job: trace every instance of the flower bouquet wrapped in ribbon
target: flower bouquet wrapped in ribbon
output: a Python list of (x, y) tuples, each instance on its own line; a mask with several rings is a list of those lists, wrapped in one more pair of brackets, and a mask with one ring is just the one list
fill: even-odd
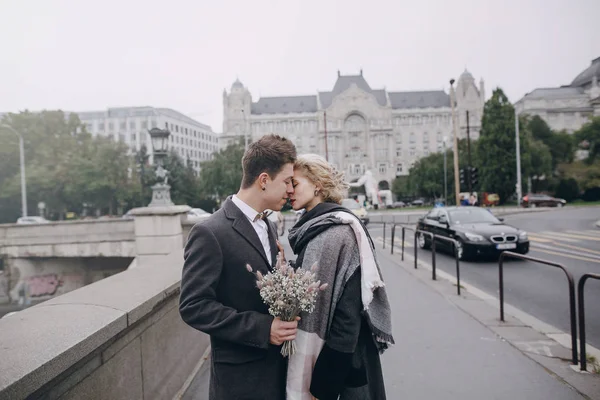
[[(283, 254), (278, 253), (276, 268), (264, 276), (260, 271), (253, 272), (252, 267), (247, 263), (248, 271), (254, 273), (257, 278), (257, 285), (264, 303), (269, 306), (269, 314), (275, 317), (279, 317), (282, 321), (294, 321), (302, 312), (309, 313), (313, 312), (318, 293), (326, 289), (328, 284), (321, 284), (316, 278), (317, 264), (313, 265), (310, 270), (299, 268), (295, 271), (285, 260)], [(285, 341), (280, 352), (285, 357), (294, 354), (296, 349), (294, 341)]]

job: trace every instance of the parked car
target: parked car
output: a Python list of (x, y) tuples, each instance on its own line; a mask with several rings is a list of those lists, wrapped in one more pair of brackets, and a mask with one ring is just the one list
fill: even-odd
[(566, 205), (566, 200), (552, 197), (548, 195), (542, 194), (528, 194), (523, 197), (523, 201), (522, 203), (523, 207), (533, 208), (540, 207), (562, 207)]
[(51, 222), (49, 221), (44, 218), (40, 216), (28, 216), (26, 217), (21, 217), (17, 219), (16, 223), (19, 224), (43, 224)]
[(401, 201), (397, 201), (393, 203), (392, 204), (392, 205), (387, 207), (390, 208), (394, 209), (397, 208), (402, 208), (407, 207), (407, 204), (405, 202)]
[(424, 199), (415, 199), (417, 200), (413, 200), (411, 203), (412, 206), (424, 206), (425, 204), (425, 203)]
[(343, 199), (341, 205), (347, 208), (353, 212), (362, 222), (366, 226), (369, 222), (368, 212), (366, 210), (362, 205), (355, 200), (350, 198), (348, 199)]
[[(504, 223), (502, 218), (497, 218), (488, 210), (475, 207), (441, 207), (432, 209), (426, 216), (420, 218), (417, 225), (417, 229), (441, 236), (457, 240), (458, 259), (465, 260), (481, 256), (498, 256), (502, 251), (508, 250), (527, 255), (529, 251), (529, 242), (527, 232)], [(417, 239), (418, 247), (425, 249), (430, 248), (432, 243), (430, 236), (419, 232)], [(453, 246), (451, 242), (440, 239), (436, 241), (436, 250), (440, 249), (453, 252)]]

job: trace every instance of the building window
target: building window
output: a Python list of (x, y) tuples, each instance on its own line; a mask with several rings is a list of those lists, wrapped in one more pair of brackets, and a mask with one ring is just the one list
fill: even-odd
[(382, 174), (386, 174), (387, 172), (387, 164), (383, 163), (380, 163), (378, 167), (379, 173)]
[(136, 129), (136, 125), (135, 121), (130, 121), (129, 125), (130, 129), (130, 130), (134, 130)]
[(114, 127), (114, 126), (113, 122), (109, 122), (108, 126), (108, 130), (111, 132), (113, 131)]
[(105, 127), (105, 124), (102, 122), (98, 124), (98, 130), (100, 131), (104, 131)]
[(397, 174), (401, 174), (403, 171), (403, 164), (399, 163), (401, 164), (397, 164), (396, 168), (396, 172)]
[(131, 136), (131, 141), (136, 142), (136, 133), (132, 133)]
[[(157, 123), (156, 119), (152, 119), (151, 122), (151, 126), (152, 128), (156, 128), (157, 127)], [(142, 123), (143, 125), (143, 122)]]
[(126, 122), (121, 122), (120, 125), (120, 129), (122, 130), (126, 130)]
[(410, 135), (410, 143), (415, 143), (416, 141), (414, 132), (411, 132)]
[[(141, 129), (147, 130), (146, 129), (148, 128), (148, 124), (147, 121), (142, 121), (141, 124)], [(156, 125), (155, 125), (152, 127), (156, 127)]]

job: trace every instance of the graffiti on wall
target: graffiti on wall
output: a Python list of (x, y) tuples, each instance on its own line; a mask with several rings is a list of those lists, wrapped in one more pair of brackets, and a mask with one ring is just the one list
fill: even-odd
[(29, 291), (29, 297), (38, 297), (52, 295), (56, 294), (57, 290), (63, 285), (63, 281), (59, 278), (57, 274), (48, 274), (44, 275), (33, 276), (26, 279)]

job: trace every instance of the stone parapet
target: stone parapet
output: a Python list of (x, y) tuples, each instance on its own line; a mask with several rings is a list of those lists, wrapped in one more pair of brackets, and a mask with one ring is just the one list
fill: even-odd
[(174, 398), (201, 359), (208, 345), (208, 337), (184, 324), (178, 313), (178, 299), (183, 258), (181, 247), (167, 255), (149, 259), (139, 268), (133, 268), (50, 300), (0, 320), (0, 400), (21, 398), (102, 399), (131, 398), (143, 399)]

